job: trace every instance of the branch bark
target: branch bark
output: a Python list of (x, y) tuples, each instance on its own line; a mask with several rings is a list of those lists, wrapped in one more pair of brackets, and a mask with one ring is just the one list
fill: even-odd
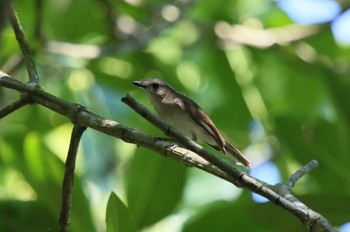
[(9, 105), (4, 108), (0, 110), (0, 119), (10, 114), (15, 111), (32, 102), (30, 98), (26, 96), (22, 97), (18, 100)]
[(74, 126), (71, 137), (69, 149), (65, 165), (65, 171), (64, 178), (62, 186), (62, 200), (59, 221), (60, 226), (59, 231), (61, 232), (65, 232), (69, 231), (69, 223), (70, 213), (72, 202), (72, 190), (74, 179), (74, 173), (77, 154), (79, 145), (82, 135), (86, 128), (87, 127)]
[(21, 25), (13, 4), (11, 4), (9, 11), (9, 20), (11, 24), (15, 34), (17, 40), (20, 47), (26, 64), (27, 70), (29, 76), (30, 82), (35, 83), (33, 84), (37, 85), (39, 81), (39, 79), (34, 61), (30, 47), (28, 42), (25, 36)]

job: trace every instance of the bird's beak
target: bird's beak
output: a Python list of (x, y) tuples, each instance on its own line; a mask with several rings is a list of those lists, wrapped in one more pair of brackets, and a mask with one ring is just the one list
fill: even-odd
[(140, 81), (134, 81), (133, 84), (140, 87), (144, 88), (148, 87), (145, 85)]

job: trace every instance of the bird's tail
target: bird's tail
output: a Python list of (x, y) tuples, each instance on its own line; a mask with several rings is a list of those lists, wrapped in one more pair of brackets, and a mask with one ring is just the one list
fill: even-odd
[(245, 166), (247, 167), (251, 167), (251, 165), (250, 163), (238, 149), (232, 146), (232, 145), (225, 141), (225, 147), (224, 145), (225, 151), (226, 151), (236, 158), (237, 160)]

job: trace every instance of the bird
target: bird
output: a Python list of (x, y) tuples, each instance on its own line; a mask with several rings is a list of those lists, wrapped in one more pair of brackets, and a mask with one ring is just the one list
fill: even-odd
[(242, 164), (247, 167), (251, 167), (251, 164), (238, 149), (231, 145), (222, 135), (213, 122), (200, 106), (192, 100), (181, 93), (178, 92), (171, 86), (163, 80), (155, 78), (147, 78), (139, 81), (134, 81), (133, 84), (144, 89), (147, 93), (153, 106), (159, 117), (171, 126), (178, 130), (182, 134), (196, 142), (198, 140), (202, 141), (219, 151), (227, 155), (229, 153)]

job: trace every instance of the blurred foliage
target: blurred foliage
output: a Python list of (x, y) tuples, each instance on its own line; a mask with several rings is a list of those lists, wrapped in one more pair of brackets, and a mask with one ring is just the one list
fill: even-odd
[(116, 231), (131, 232), (136, 231), (135, 223), (134, 222), (127, 208), (123, 202), (119, 199), (117, 195), (113, 193), (112, 192), (109, 198), (107, 207), (106, 216), (107, 231)]
[[(44, 1), (41, 33), (44, 39), (37, 37), (36, 1), (15, 0), (15, 6), (30, 44), (34, 51), (41, 84), (47, 91), (65, 100), (81, 104), (98, 114), (159, 137), (163, 134), (119, 101), (129, 91), (146, 106), (151, 107), (143, 92), (132, 85), (132, 81), (148, 77), (162, 78), (197, 102), (205, 109), (225, 135), (244, 151), (256, 167), (265, 161), (276, 164), (283, 180), (312, 159), (319, 160), (319, 167), (301, 180), (294, 188), (294, 192), (304, 203), (330, 220), (333, 225), (338, 226), (350, 220), (349, 200), (350, 196), (350, 104), (349, 49), (336, 44), (328, 24), (302, 27), (291, 33), (287, 30), (293, 23), (276, 5), (274, 1), (266, 0), (197, 1), (89, 0)], [(201, 171), (189, 169), (166, 158), (88, 129), (84, 134), (77, 164), (71, 220), (71, 231), (128, 231), (180, 231), (265, 231), (302, 231), (302, 224), (289, 213), (270, 203), (259, 204), (252, 200), (250, 193), (241, 191), (219, 179), (211, 177)], [(38, 231), (57, 230), (57, 223), (65, 158), (72, 126), (67, 119), (40, 106), (30, 105), (0, 120), (0, 231)], [(0, 69), (23, 81), (27, 80), (25, 65), (19, 60), (20, 50), (9, 23), (1, 29)], [(0, 92), (0, 107), (4, 106), (19, 98), (15, 92), (2, 88)], [(288, 34), (284, 41), (271, 29), (280, 29)], [(276, 40), (270, 44), (264, 42), (272, 37)]]

